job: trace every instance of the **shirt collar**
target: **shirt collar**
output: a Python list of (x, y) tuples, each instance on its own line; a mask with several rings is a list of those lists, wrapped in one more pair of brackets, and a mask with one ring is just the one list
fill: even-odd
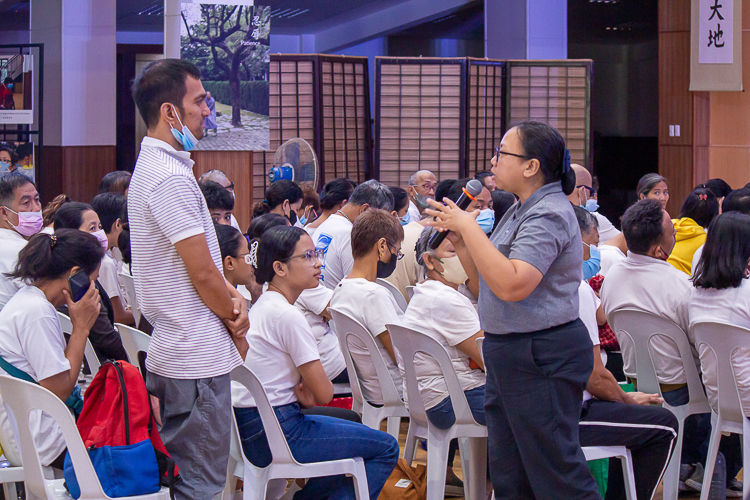
[(556, 182), (549, 183), (536, 190), (527, 200), (516, 209), (514, 216), (518, 218), (522, 217), (527, 212), (537, 203), (546, 196), (550, 194), (562, 191), (561, 181), (554, 181)]
[(189, 152), (183, 151), (179, 151), (166, 142), (156, 138), (148, 136), (145, 136), (142, 141), (141, 147), (147, 147), (161, 149), (165, 151), (168, 154), (179, 160), (191, 169), (192, 169), (194, 163)]
[(647, 255), (638, 254), (628, 251), (626, 259), (632, 263), (638, 265), (665, 265), (671, 267), (673, 266), (666, 261), (661, 260)]

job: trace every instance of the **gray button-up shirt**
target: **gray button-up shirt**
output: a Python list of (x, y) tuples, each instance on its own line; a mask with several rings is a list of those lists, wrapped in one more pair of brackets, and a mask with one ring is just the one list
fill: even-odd
[(571, 203), (562, 191), (561, 181), (547, 184), (533, 193), (523, 204), (517, 203), (510, 208), (498, 225), (490, 240), (506, 258), (521, 260), (535, 266), (543, 275), (542, 280), (528, 297), (520, 301), (508, 302), (500, 300), (491, 290), (480, 274), (479, 279), (479, 313), (482, 329), (487, 333), (500, 334), (533, 332), (557, 326), (574, 320), (579, 317), (578, 287), (582, 279), (583, 251), (580, 230)]

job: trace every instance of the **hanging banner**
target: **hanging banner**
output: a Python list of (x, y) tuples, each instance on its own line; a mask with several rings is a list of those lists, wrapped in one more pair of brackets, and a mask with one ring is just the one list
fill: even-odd
[(689, 91), (742, 91), (742, 0), (691, 0), (691, 73)]

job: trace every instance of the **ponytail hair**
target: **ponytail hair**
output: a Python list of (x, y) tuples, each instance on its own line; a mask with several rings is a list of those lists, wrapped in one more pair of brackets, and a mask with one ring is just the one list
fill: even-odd
[(681, 208), (680, 218), (689, 218), (693, 220), (703, 228), (707, 228), (719, 212), (719, 206), (718, 199), (714, 193), (710, 189), (702, 187), (698, 187), (687, 196)]
[(268, 213), (276, 207), (282, 204), (287, 199), (291, 205), (304, 198), (302, 189), (295, 183), (287, 179), (283, 179), (272, 183), (266, 191), (264, 201), (256, 204), (253, 209), (253, 217), (259, 216)]
[(69, 273), (72, 268), (79, 267), (88, 275), (94, 272), (99, 266), (105, 252), (96, 237), (88, 233), (74, 229), (59, 229), (53, 234), (39, 233), (31, 237), (27, 245), (20, 251), (18, 261), (13, 272), (5, 274), (10, 278), (18, 278), (28, 282), (57, 279)]
[(563, 192), (567, 195), (571, 194), (575, 188), (575, 173), (570, 166), (570, 153), (565, 147), (565, 142), (560, 133), (554, 128), (547, 124), (534, 121), (527, 121), (516, 126), (521, 144), (527, 159), (538, 159), (546, 184), (561, 181)]

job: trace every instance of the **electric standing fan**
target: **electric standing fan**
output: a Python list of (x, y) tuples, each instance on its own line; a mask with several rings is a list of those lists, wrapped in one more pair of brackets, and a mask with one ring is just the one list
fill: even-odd
[(318, 162), (315, 152), (308, 142), (301, 138), (294, 138), (285, 142), (276, 150), (273, 161), (273, 165), (268, 174), (268, 178), (270, 183), (283, 179), (291, 180), (300, 186), (308, 185), (317, 191), (319, 178), (318, 171)]

